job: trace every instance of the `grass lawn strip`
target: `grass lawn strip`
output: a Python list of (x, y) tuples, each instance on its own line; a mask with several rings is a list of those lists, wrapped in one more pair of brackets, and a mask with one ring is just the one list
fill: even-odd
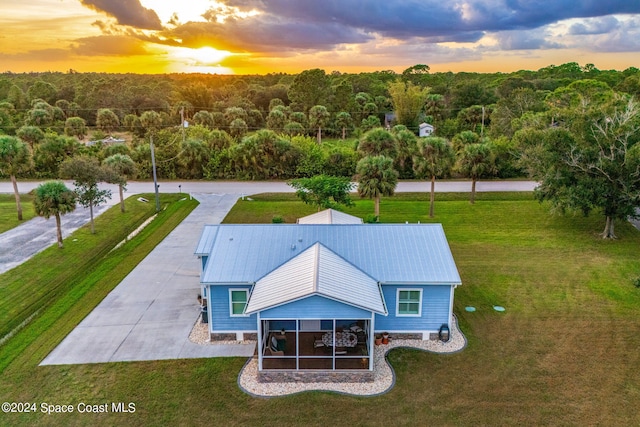
[(35, 211), (33, 205), (33, 196), (28, 194), (21, 194), (21, 203), (23, 214), (23, 220), (19, 221), (17, 217), (17, 210), (15, 200), (15, 196), (12, 194), (0, 194), (0, 234), (19, 225), (35, 217)]

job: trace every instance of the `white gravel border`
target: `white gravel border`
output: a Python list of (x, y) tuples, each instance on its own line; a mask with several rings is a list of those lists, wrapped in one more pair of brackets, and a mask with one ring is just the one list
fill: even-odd
[[(257, 372), (258, 360), (254, 357), (249, 359), (239, 374), (238, 385), (244, 392), (257, 397), (271, 397), (288, 395), (312, 390), (331, 391), (343, 394), (365, 396), (379, 395), (388, 392), (395, 383), (395, 373), (386, 359), (386, 355), (391, 349), (401, 347), (410, 348), (437, 353), (453, 353), (463, 350), (467, 343), (466, 338), (459, 329), (456, 316), (454, 316), (449, 342), (444, 343), (438, 340), (395, 340), (391, 339), (388, 345), (375, 345), (374, 362), (374, 381), (363, 383), (297, 383), (293, 382), (271, 383), (262, 383), (257, 381)], [(201, 344), (219, 345), (256, 342), (254, 341), (209, 341), (208, 327), (199, 320), (195, 325), (189, 337), (191, 341)]]

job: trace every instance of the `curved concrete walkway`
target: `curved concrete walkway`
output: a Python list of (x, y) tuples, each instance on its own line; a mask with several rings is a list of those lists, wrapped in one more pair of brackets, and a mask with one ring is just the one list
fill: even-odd
[(221, 222), (238, 198), (237, 194), (220, 195), (194, 194), (201, 204), (153, 250), (43, 361), (42, 365), (74, 364), (190, 358), (234, 356), (250, 357), (254, 354), (255, 344), (199, 345), (190, 341), (188, 337), (200, 313), (200, 307), (196, 298), (200, 290), (200, 262), (193, 254), (204, 224), (216, 224)]

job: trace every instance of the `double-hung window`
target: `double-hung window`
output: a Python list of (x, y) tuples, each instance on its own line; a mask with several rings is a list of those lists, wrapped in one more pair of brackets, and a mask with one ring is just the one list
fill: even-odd
[(248, 299), (248, 295), (249, 291), (246, 289), (230, 289), (229, 292), (230, 312), (230, 316), (247, 316), (244, 312)]
[(398, 289), (397, 294), (397, 305), (396, 316), (421, 316), (422, 300), (422, 289)]

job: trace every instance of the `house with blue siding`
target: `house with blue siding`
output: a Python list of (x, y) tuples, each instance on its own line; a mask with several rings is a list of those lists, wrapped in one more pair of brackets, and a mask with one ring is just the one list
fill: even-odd
[[(336, 215), (340, 223), (304, 220), (294, 224), (243, 224), (205, 225), (195, 254), (202, 259), (201, 283), (211, 340), (257, 340), (258, 373), (293, 372), (298, 380), (303, 373), (340, 373), (372, 375), (375, 339), (385, 333), (393, 339), (438, 339), (440, 331), (452, 324), (454, 291), (461, 281), (442, 226), (438, 224), (364, 224)], [(317, 217), (328, 218), (333, 216), (313, 214)]]

